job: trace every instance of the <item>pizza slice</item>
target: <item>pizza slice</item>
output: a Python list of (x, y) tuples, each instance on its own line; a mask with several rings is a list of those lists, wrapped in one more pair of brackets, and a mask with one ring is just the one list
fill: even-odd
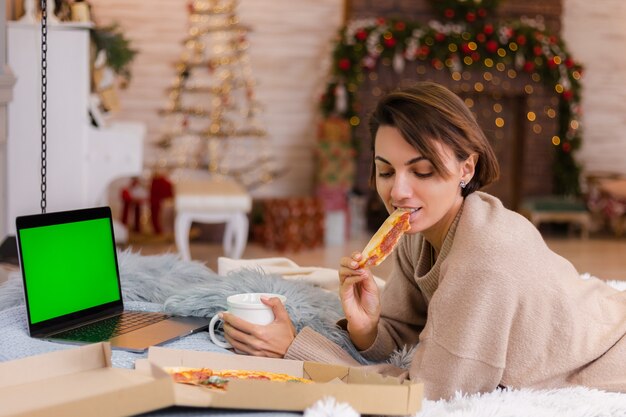
[(396, 209), (384, 222), (370, 240), (362, 252), (362, 260), (359, 267), (370, 267), (379, 265), (393, 250), (404, 233), (410, 229), (409, 217), (412, 211), (404, 209)]
[(227, 370), (215, 371), (208, 368), (192, 368), (170, 367), (165, 369), (172, 377), (174, 382), (205, 387), (216, 390), (225, 391), (230, 380), (235, 379), (266, 380), (278, 382), (288, 382), (311, 383), (314, 382), (309, 379), (297, 377), (285, 374), (263, 371), (237, 370)]

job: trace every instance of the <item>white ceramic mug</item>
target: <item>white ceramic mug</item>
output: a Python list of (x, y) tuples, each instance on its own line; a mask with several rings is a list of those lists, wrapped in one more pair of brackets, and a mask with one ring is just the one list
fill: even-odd
[[(243, 294), (230, 295), (227, 299), (228, 312), (242, 319), (255, 324), (262, 325), (267, 325), (274, 321), (274, 315), (272, 309), (268, 306), (262, 303), (261, 297), (269, 298), (278, 297), (284, 305), (286, 300), (285, 296), (279, 294), (265, 293), (241, 293)], [(215, 331), (216, 324), (221, 321), (218, 313), (212, 317), (209, 326), (209, 334), (212, 342), (218, 346), (225, 348), (233, 347), (227, 341), (223, 341), (217, 338)]]

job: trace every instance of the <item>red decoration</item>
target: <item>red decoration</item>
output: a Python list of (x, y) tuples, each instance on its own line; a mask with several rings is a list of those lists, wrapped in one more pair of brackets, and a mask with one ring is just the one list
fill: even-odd
[(338, 66), (340, 70), (344, 71), (348, 71), (351, 67), (351, 63), (349, 59), (347, 58), (343, 58), (338, 61)]
[(570, 90), (565, 90), (562, 95), (564, 100), (569, 101), (573, 98), (573, 92)]
[(476, 39), (480, 42), (482, 43), (485, 42), (486, 38), (486, 35), (483, 33), (479, 33), (476, 35)]
[(163, 200), (173, 197), (173, 188), (172, 184), (166, 176), (158, 172), (153, 175), (150, 190), (150, 197), (151, 219), (154, 231), (157, 234), (162, 234), (162, 229), (160, 216)]
[(531, 61), (526, 61), (523, 66), (523, 70), (528, 73), (529, 73), (533, 72), (535, 68), (535, 64)]
[(405, 30), (406, 26), (407, 25), (404, 22), (400, 21), (397, 22), (396, 22), (395, 26), (394, 26), (396, 30), (401, 31)]
[(449, 19), (452, 19), (455, 15), (455, 13), (453, 9), (452, 9), (449, 8), (444, 11), (444, 16)]
[(563, 152), (568, 153), (570, 152), (571, 148), (571, 146), (569, 142), (563, 142), (562, 144), (562, 148)]
[(534, 46), (533, 48), (533, 52), (535, 56), (539, 56), (543, 55), (543, 51), (541, 46)]
[(495, 53), (497, 50), (499, 45), (498, 44), (495, 40), (490, 40), (486, 43), (485, 47), (487, 51), (491, 53)]
[(367, 38), (367, 33), (365, 30), (361, 29), (359, 29), (355, 34), (355, 38), (360, 41), (365, 41)]
[(435, 40), (439, 42), (441, 42), (445, 41), (446, 37), (447, 36), (443, 33), (439, 32), (435, 34)]
[(520, 34), (521, 35), (518, 35), (516, 39), (517, 43), (521, 46), (524, 46), (526, 44), (527, 40), (525, 36)]
[(476, 19), (476, 14), (473, 12), (468, 12), (466, 15), (466, 21), (471, 23), (475, 21)]
[(395, 46), (397, 42), (395, 38), (391, 37), (389, 38), (385, 38), (384, 42), (385, 46), (390, 48)]
[(493, 34), (494, 30), (494, 28), (492, 24), (486, 24), (483, 29), (483, 31), (486, 35), (490, 35)]
[(554, 57), (553, 57), (547, 60), (547, 65), (550, 69), (554, 69), (559, 65), (556, 62)]
[(479, 8), (477, 12), (478, 16), (482, 18), (485, 18), (487, 15), (487, 10), (484, 8)]

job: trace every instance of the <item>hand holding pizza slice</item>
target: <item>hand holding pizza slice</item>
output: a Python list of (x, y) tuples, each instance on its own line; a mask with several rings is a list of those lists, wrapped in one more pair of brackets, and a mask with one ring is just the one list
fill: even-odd
[(404, 233), (410, 229), (410, 225), (409, 220), (411, 212), (405, 209), (396, 209), (384, 222), (368, 243), (362, 253), (362, 260), (359, 266), (366, 267), (377, 266), (391, 253)]

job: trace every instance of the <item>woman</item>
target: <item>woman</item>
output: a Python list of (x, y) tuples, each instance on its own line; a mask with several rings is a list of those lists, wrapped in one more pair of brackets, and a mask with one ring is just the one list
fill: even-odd
[[(490, 145), (464, 102), (446, 88), (430, 82), (388, 94), (381, 100), (371, 118), (374, 157), (372, 179), (389, 213), (399, 207), (412, 210), (410, 228), (394, 252), (394, 270), (381, 295), (368, 268), (359, 268), (360, 254), (342, 258), (339, 273), (341, 302), (347, 318), (341, 323), (364, 358), (383, 362), (396, 349), (419, 342), (408, 373), (410, 378), (423, 381), (427, 399), (449, 398), (457, 391), (468, 393), (493, 391), (498, 386), (548, 388), (581, 385), (626, 393), (626, 292), (620, 292), (597, 280), (583, 281), (570, 263), (549, 249), (534, 226), (521, 216), (503, 207), (499, 199), (477, 190), (496, 180), (500, 170)], [(276, 322), (264, 327), (254, 326), (225, 314), (227, 338), (238, 350), (256, 355), (352, 364), (357, 363), (337, 346), (307, 327), (297, 335), (278, 299), (265, 302), (275, 310)], [(374, 365), (382, 372), (400, 374), (389, 365)]]

